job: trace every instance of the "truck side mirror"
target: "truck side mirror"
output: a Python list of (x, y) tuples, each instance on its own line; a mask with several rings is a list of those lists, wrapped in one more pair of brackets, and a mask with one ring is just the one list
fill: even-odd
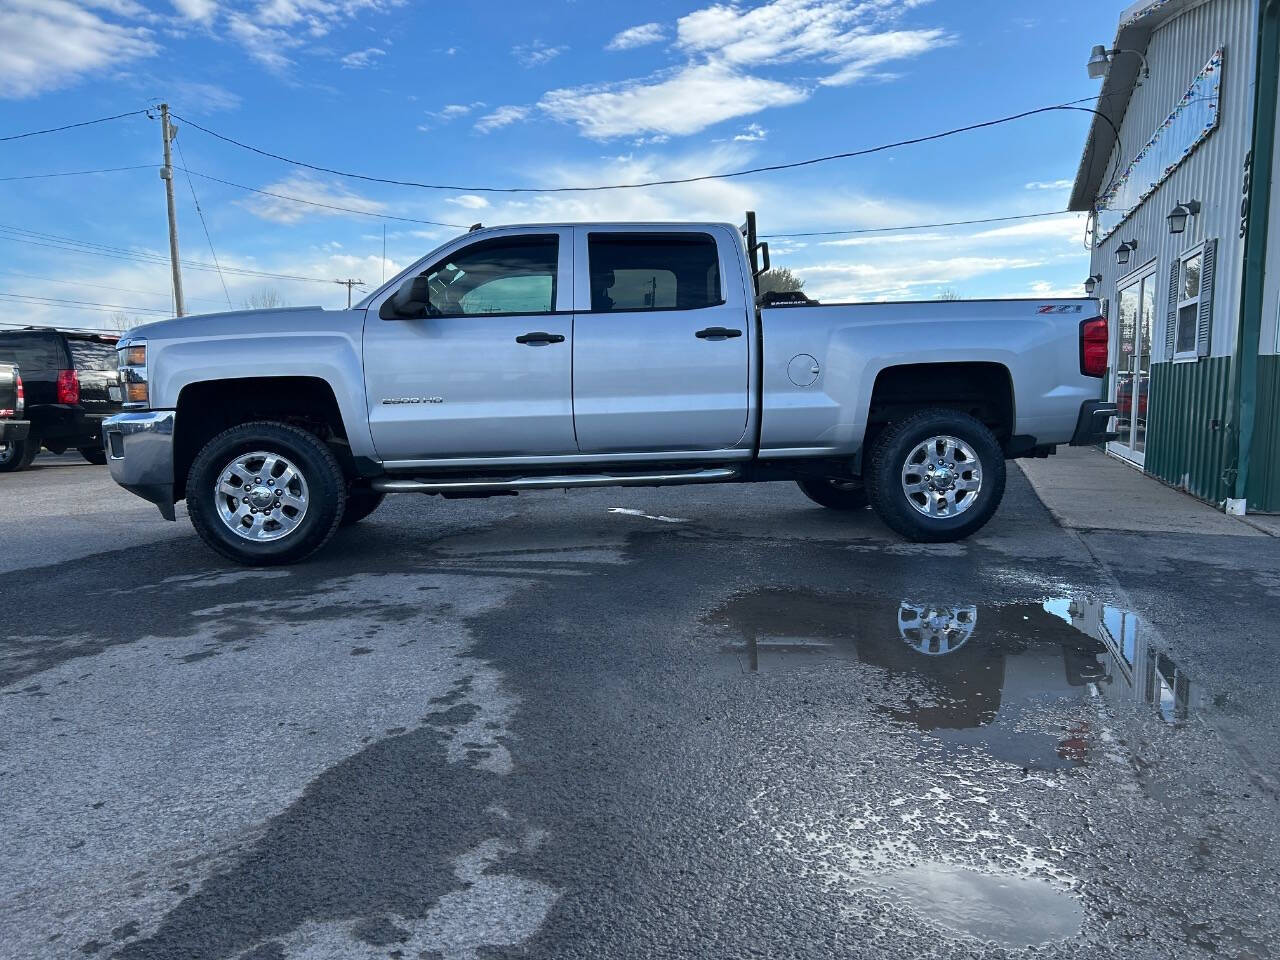
[(402, 319), (415, 319), (424, 316), (428, 311), (430, 296), (430, 286), (426, 276), (418, 275), (407, 279), (396, 292), (382, 304), (379, 313), (380, 318), (385, 320)]

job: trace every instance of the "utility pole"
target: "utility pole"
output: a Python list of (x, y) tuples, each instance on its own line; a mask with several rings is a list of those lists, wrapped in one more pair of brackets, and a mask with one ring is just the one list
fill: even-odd
[(165, 182), (169, 236), (169, 240), (175, 315), (181, 318), (185, 313), (185, 308), (181, 276), (171, 154), (171, 142), (177, 131), (170, 123), (168, 103), (162, 103), (159, 107), (161, 117), (163, 145), (163, 157), (164, 163), (160, 175)]
[(352, 288), (357, 285), (363, 286), (365, 281), (350, 278), (343, 280), (334, 280), (339, 285), (347, 286), (348, 300), (347, 308), (350, 309), (352, 304)]

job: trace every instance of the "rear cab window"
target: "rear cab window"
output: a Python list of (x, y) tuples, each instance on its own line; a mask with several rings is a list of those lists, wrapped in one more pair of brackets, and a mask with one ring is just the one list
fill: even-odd
[(715, 239), (710, 234), (691, 232), (667, 233), (593, 233), (587, 238), (592, 312), (628, 312), (654, 310), (698, 309), (723, 303), (718, 252)]
[(102, 341), (68, 338), (68, 344), (75, 369), (79, 371), (115, 372), (119, 366), (115, 344)]
[(69, 362), (60, 337), (56, 334), (16, 332), (0, 335), (0, 361), (17, 365), (22, 375), (29, 379), (35, 374), (43, 374), (69, 368)]

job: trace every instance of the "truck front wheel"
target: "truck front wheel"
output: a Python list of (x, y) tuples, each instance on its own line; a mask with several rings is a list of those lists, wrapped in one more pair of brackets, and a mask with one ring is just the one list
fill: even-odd
[(341, 468), (328, 447), (313, 434), (288, 424), (266, 421), (237, 425), (212, 438), (198, 453), (188, 475), (186, 490), (187, 507), (194, 528), (209, 547), (238, 563), (255, 566), (286, 564), (300, 560), (323, 546), (339, 527), (346, 498), (346, 483)]
[(958, 411), (940, 408), (923, 410), (888, 426), (875, 442), (864, 475), (870, 504), (886, 525), (909, 540), (917, 542), (950, 542), (965, 538), (987, 524), (1003, 497), (1006, 476), (1003, 452), (993, 433), (980, 420)]

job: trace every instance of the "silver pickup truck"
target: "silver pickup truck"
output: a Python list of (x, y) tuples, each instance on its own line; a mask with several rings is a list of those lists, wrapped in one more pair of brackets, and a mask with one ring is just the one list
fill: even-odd
[(871, 506), (892, 530), (915, 541), (956, 541), (983, 527), (1003, 497), (1006, 458), (1049, 455), (1057, 445), (1102, 441), (1115, 408), (1098, 400), (1106, 364), (1107, 327), (1093, 300), (1055, 299), (818, 305), (801, 297), (757, 296), (757, 278), (768, 265), (768, 245), (756, 241), (754, 214), (742, 228), (714, 223), (595, 223), (478, 227), (433, 251), (350, 309), (290, 308), (171, 319), (133, 329), (118, 344), (127, 411), (105, 422), (104, 441), (112, 477), (174, 519), (176, 501), (185, 498), (192, 524), (208, 545), (233, 560), (254, 565), (295, 562), (324, 545), (339, 527), (367, 517), (388, 493), (414, 492), (469, 499), (553, 488), (793, 480), (818, 505), (842, 511)]

